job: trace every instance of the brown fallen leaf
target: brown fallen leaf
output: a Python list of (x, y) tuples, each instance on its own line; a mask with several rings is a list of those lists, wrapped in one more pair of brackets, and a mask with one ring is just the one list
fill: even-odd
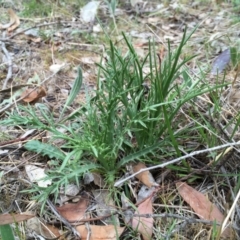
[(39, 43), (43, 40), (39, 37), (37, 38), (32, 37), (28, 37), (28, 40), (35, 43)]
[(41, 236), (42, 236), (46, 239), (50, 240), (51, 239), (57, 239), (61, 236), (60, 231), (59, 229), (52, 225), (48, 224), (41, 224)]
[[(153, 225), (153, 221), (154, 221), (152, 217), (147, 218), (145, 217), (134, 217), (132, 220), (132, 228), (142, 234), (142, 236), (144, 240), (148, 240), (152, 239)], [(152, 197), (148, 197), (144, 202), (140, 203), (135, 213), (136, 214), (153, 214), (152, 201)]]
[(41, 222), (39, 218), (35, 217), (33, 218), (28, 220), (26, 224), (27, 228), (32, 230), (33, 231), (34, 231), (39, 235), (49, 240), (54, 239), (59, 239), (59, 238), (61, 235), (60, 230), (57, 228), (49, 224), (45, 224)]
[[(158, 186), (158, 185), (155, 181), (152, 175), (149, 171), (145, 171), (143, 172), (142, 172), (136, 175), (136, 178), (140, 180), (143, 184), (150, 188), (153, 186)], [(132, 166), (133, 172), (135, 173), (144, 168), (146, 168), (145, 164), (140, 162)]]
[[(76, 229), (78, 231), (80, 235), (82, 240), (99, 240), (97, 239), (104, 240), (112, 240), (119, 239), (120, 235), (123, 233), (124, 229), (124, 227), (118, 227), (113, 225), (101, 226), (94, 225), (90, 225), (87, 227), (84, 225), (80, 225), (82, 226), (77, 226)], [(88, 236), (89, 235), (91, 236)]]
[(24, 221), (34, 217), (36, 216), (30, 214), (26, 214), (22, 213), (23, 214), (1, 214), (0, 217), (0, 225), (12, 224), (13, 223)]
[[(222, 223), (224, 219), (223, 215), (217, 207), (216, 205), (209, 201), (205, 195), (191, 187), (185, 183), (181, 182), (175, 183), (179, 193), (182, 197), (190, 206), (198, 216), (201, 219), (212, 221), (216, 221), (220, 223)], [(229, 236), (230, 232), (230, 231), (229, 227), (222, 233), (222, 237)]]
[(104, 218), (104, 222), (108, 224), (108, 225), (115, 224), (116, 226), (120, 226), (119, 218), (116, 212), (117, 207), (115, 207), (115, 203), (112, 197), (110, 197), (110, 193), (108, 189), (95, 189), (91, 191), (97, 204), (95, 206), (97, 214), (99, 217), (111, 215), (111, 217), (108, 217)]
[(78, 202), (73, 204), (74, 203), (69, 203), (64, 205), (60, 207), (56, 207), (56, 208), (60, 214), (62, 216), (67, 220), (72, 222), (81, 220), (82, 219), (85, 217), (85, 213), (89, 203), (89, 199), (86, 197), (82, 197)]
[(16, 29), (20, 24), (20, 20), (19, 18), (11, 8), (10, 10), (9, 8), (8, 13), (10, 17), (10, 21), (11, 25), (12, 26), (8, 27), (7, 31), (10, 32)]
[(21, 96), (22, 97), (24, 102), (29, 103), (34, 103), (36, 102), (41, 98), (45, 96), (46, 96), (46, 90), (42, 87), (41, 86), (35, 89), (33, 88), (29, 88), (22, 93)]

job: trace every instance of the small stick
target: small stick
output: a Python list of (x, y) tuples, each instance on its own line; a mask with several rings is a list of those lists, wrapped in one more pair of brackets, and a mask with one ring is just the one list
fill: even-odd
[(8, 71), (6, 78), (3, 84), (2, 90), (5, 89), (6, 89), (9, 79), (13, 78), (12, 77), (12, 59), (7, 49), (6, 48), (5, 43), (2, 41), (0, 41), (1, 43), (2, 50), (4, 53), (7, 59)]
[(45, 23), (36, 25), (31, 27), (29, 27), (18, 32), (17, 32), (14, 34), (8, 37), (4, 38), (0, 38), (0, 41), (5, 41), (3, 42), (8, 41), (10, 40), (16, 36), (21, 34), (25, 32), (34, 28), (38, 28), (46, 26), (53, 25), (61, 23), (61, 21), (57, 21), (55, 22)]
[(202, 150), (192, 152), (184, 156), (182, 156), (173, 160), (169, 161), (168, 162), (153, 166), (146, 168), (144, 168), (133, 174), (129, 176), (124, 179), (120, 180), (116, 182), (115, 182), (114, 186), (117, 187), (119, 186), (126, 181), (130, 179), (143, 172), (159, 168), (162, 168), (180, 161), (186, 158), (191, 157), (195, 155), (201, 154), (202, 153), (214, 151), (224, 148), (233, 146), (240, 145), (240, 141), (236, 142), (230, 143), (228, 143), (214, 147)]

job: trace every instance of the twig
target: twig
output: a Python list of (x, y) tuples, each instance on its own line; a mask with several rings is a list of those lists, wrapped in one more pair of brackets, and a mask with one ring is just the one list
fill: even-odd
[(61, 221), (62, 222), (69, 228), (71, 229), (71, 230), (74, 234), (76, 236), (80, 237), (80, 235), (72, 225), (64, 218), (59, 214), (52, 202), (48, 199), (47, 202), (48, 206), (50, 207), (52, 211)]
[(2, 40), (1, 45), (2, 51), (3, 51), (7, 59), (8, 71), (5, 81), (4, 81), (2, 89), (6, 89), (6, 87), (8, 83), (9, 79), (13, 78), (12, 77), (12, 59), (7, 49), (6, 48), (5, 44)]
[(134, 214), (131, 216), (136, 217), (153, 218), (175, 218), (179, 219), (184, 220), (188, 223), (200, 223), (212, 225), (221, 225), (221, 223), (220, 222), (212, 221), (201, 219), (191, 218), (178, 215), (176, 214), (164, 213), (162, 214)]
[(222, 234), (227, 227), (226, 226), (231, 215), (234, 209), (237, 204), (238, 201), (240, 197), (240, 190), (239, 190), (237, 195), (231, 207), (231, 208), (228, 213), (222, 224), (221, 231)]
[(88, 232), (87, 236), (87, 240), (90, 240), (91, 234), (91, 229), (89, 225), (89, 223), (85, 223), (85, 226)]
[(46, 23), (35, 25), (31, 27), (29, 27), (18, 32), (6, 38), (0, 38), (0, 41), (8, 41), (16, 36), (21, 34), (29, 30), (36, 28), (38, 28), (51, 25), (60, 24), (61, 22), (62, 21), (59, 21), (55, 22)]
[(6, 146), (7, 144), (7, 146), (11, 144), (15, 144), (25, 141), (30, 137), (28, 135), (27, 137), (17, 138), (15, 139), (2, 142), (0, 142), (0, 147)]
[(186, 158), (203, 153), (214, 151), (227, 147), (236, 146), (236, 145), (240, 145), (240, 141), (237, 142), (231, 143), (229, 143), (225, 144), (210, 148), (202, 150), (196, 151), (193, 152), (175, 159), (162, 164), (157, 165), (146, 168), (144, 168), (133, 174), (129, 176), (124, 179), (120, 180), (116, 182), (115, 182), (114, 186), (117, 187), (119, 186), (126, 181), (130, 179), (143, 172), (159, 168), (162, 168), (180, 161)]

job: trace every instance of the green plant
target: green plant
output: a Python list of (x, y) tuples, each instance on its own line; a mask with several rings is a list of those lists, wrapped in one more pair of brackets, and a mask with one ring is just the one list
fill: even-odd
[(44, 3), (38, 0), (29, 0), (24, 2), (24, 9), (22, 13), (22, 15), (27, 17), (32, 16), (49, 16), (49, 15), (52, 10), (51, 6), (48, 2), (44, 2)]
[[(107, 62), (99, 64), (97, 89), (92, 99), (86, 90), (86, 104), (78, 109), (68, 116), (64, 116), (65, 111), (72, 102), (81, 88), (82, 74), (80, 67), (71, 93), (62, 112), (60, 119), (57, 122), (49, 111), (39, 105), (38, 110), (31, 106), (19, 106), (19, 112), (8, 113), (8, 117), (0, 123), (7, 125), (18, 125), (47, 131), (52, 133), (52, 138), (47, 144), (34, 140), (24, 144), (27, 150), (34, 151), (53, 159), (51, 168), (48, 172), (48, 179), (52, 180), (52, 185), (43, 190), (36, 186), (29, 191), (33, 193), (42, 192), (35, 197), (44, 202), (49, 194), (53, 194), (57, 197), (60, 186), (66, 186), (73, 181), (79, 183), (79, 178), (89, 171), (98, 171), (104, 175), (110, 187), (115, 179), (126, 164), (136, 160), (152, 162), (159, 162), (158, 155), (168, 154), (180, 155), (179, 140), (188, 137), (191, 130), (197, 130), (200, 126), (191, 128), (187, 126), (179, 129), (179, 125), (183, 119), (179, 115), (179, 111), (186, 103), (194, 105), (197, 96), (221, 88), (224, 84), (211, 87), (201, 79), (192, 81), (186, 76), (187, 72), (185, 64), (194, 57), (189, 57), (182, 60), (181, 55), (184, 46), (192, 34), (187, 35), (185, 30), (182, 40), (175, 52), (168, 43), (168, 54), (164, 60), (157, 58), (155, 46), (149, 41), (149, 52), (144, 59), (140, 59), (128, 38), (123, 34), (125, 44), (128, 50), (125, 54), (118, 50), (110, 40)], [(55, 139), (64, 141), (61, 146), (55, 146)], [(176, 80), (183, 76), (183, 80), (180, 84)], [(144, 75), (145, 68), (150, 69), (149, 73)], [(186, 163), (184, 167), (189, 168)]]
[(114, 26), (118, 33), (116, 22), (115, 16), (116, 12), (116, 8), (118, 4), (118, 0), (114, 0), (108, 1), (110, 0), (105, 0), (106, 3), (110, 12), (110, 16), (111, 16), (113, 20)]
[(0, 225), (0, 236), (2, 240), (15, 240), (15, 237), (14, 237), (12, 229), (10, 225), (8, 224), (6, 225)]

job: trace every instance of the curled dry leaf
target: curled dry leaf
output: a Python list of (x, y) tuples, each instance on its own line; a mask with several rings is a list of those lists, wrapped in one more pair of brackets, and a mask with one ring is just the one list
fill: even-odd
[(13, 30), (18, 26), (20, 25), (20, 21), (18, 17), (12, 9), (8, 9), (8, 13), (10, 17), (10, 22), (6, 24), (2, 25), (1, 23), (0, 25), (0, 29), (8, 29), (9, 32)]
[[(149, 171), (146, 171), (142, 172), (136, 175), (137, 180), (138, 179), (144, 184), (148, 187), (151, 188), (153, 186), (158, 186), (158, 185), (155, 181), (152, 175)], [(133, 172), (135, 173), (146, 167), (144, 163), (139, 162), (139, 163), (136, 164), (132, 166)]]
[(21, 96), (22, 97), (24, 102), (29, 103), (34, 103), (36, 102), (41, 98), (45, 96), (46, 96), (46, 91), (43, 87), (39, 86), (41, 87), (33, 88), (29, 88), (22, 93)]
[(19, 18), (11, 8), (10, 10), (9, 8), (8, 13), (10, 17), (10, 27), (7, 28), (8, 32), (10, 32), (16, 29), (20, 24), (20, 20)]
[(82, 197), (78, 202), (73, 204), (74, 203), (69, 203), (64, 205), (60, 207), (56, 207), (56, 208), (60, 214), (62, 216), (67, 220), (71, 222), (78, 221), (82, 220), (81, 219), (85, 218), (85, 214), (89, 203), (89, 200), (87, 196), (86, 197)]
[[(205, 195), (191, 187), (185, 183), (181, 182), (179, 182), (175, 184), (177, 188), (179, 193), (182, 197), (190, 206), (198, 216), (200, 218), (206, 220), (212, 221), (216, 221), (220, 223), (222, 223), (224, 219), (223, 215), (217, 207), (216, 205), (209, 201)], [(230, 232), (230, 231), (229, 227), (222, 233), (222, 237), (224, 237), (229, 236)]]
[(82, 240), (114, 240), (119, 239), (120, 235), (123, 233), (124, 229), (124, 227), (119, 227), (112, 225), (102, 226), (90, 225), (89, 224), (87, 228), (85, 225), (80, 225), (82, 226), (77, 226), (76, 229), (79, 233), (81, 237)]
[(136, 214), (149, 214), (150, 217), (143, 217), (137, 216), (133, 218), (132, 223), (132, 228), (142, 234), (143, 239), (146, 240), (150, 240), (152, 239), (153, 225), (153, 219), (151, 216), (153, 213), (152, 203), (152, 199), (153, 198), (149, 197), (144, 202), (140, 203), (135, 213)]

